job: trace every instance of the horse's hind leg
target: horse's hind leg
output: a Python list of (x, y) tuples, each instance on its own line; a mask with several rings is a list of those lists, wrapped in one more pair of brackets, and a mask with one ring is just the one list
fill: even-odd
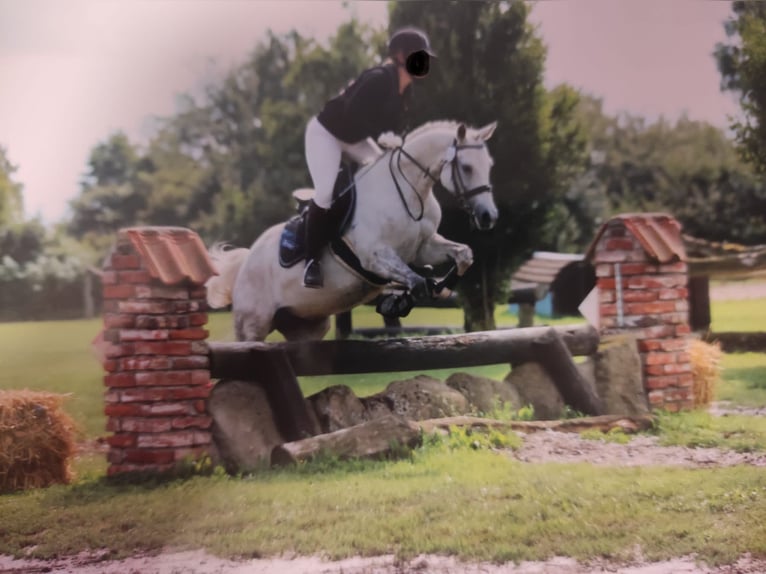
[(235, 333), (237, 341), (263, 341), (273, 329), (271, 317), (266, 317), (254, 311), (242, 312), (244, 311), (237, 311), (234, 318)]

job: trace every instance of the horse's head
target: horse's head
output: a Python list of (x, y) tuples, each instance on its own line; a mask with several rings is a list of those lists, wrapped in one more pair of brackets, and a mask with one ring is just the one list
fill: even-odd
[(493, 162), (486, 145), (496, 127), (497, 121), (478, 129), (468, 129), (463, 123), (458, 126), (453, 142), (447, 149), (440, 175), (440, 182), (459, 202), (468, 213), (474, 226), (481, 230), (489, 230), (493, 228), (498, 216), (498, 210), (495, 204), (490, 183), (490, 173)]

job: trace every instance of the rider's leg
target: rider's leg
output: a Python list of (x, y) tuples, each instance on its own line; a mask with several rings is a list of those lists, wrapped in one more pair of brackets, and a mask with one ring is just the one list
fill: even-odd
[(368, 138), (358, 142), (350, 144), (342, 142), (342, 150), (355, 162), (360, 165), (364, 165), (374, 160), (378, 157), (383, 154), (383, 151), (372, 138)]
[(307, 213), (306, 234), (307, 255), (303, 281), (305, 287), (318, 288), (324, 286), (320, 263), (321, 253), (329, 238), (329, 209), (331, 205), (333, 189), (337, 176), (342, 152), (341, 143), (320, 124), (316, 118), (312, 118), (307, 125), (305, 136), (305, 150), (308, 167), (315, 187), (315, 196), (309, 205)]

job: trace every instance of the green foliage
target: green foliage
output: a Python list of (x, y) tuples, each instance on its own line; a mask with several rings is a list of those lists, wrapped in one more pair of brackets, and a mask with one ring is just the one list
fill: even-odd
[(596, 429), (587, 430), (580, 433), (579, 436), (584, 439), (589, 440), (609, 442), (619, 444), (626, 444), (631, 441), (632, 437), (619, 428), (614, 428), (606, 432)]
[(451, 426), (446, 434), (436, 432), (424, 435), (423, 442), (425, 451), (433, 449), (451, 451), (468, 450), (517, 449), (521, 447), (523, 443), (522, 439), (512, 431), (493, 428), (483, 430)]
[(23, 217), (23, 208), (22, 185), (13, 179), (13, 175), (18, 168), (12, 165), (7, 156), (7, 150), (0, 144), (0, 229), (9, 224), (20, 222)]
[(757, 243), (766, 242), (766, 222), (762, 216), (766, 209), (766, 182), (758, 178), (739, 159), (734, 145), (721, 130), (704, 122), (693, 121), (683, 117), (673, 124), (662, 119), (648, 125), (643, 118), (626, 114), (611, 117), (603, 112), (601, 100), (583, 95), (578, 110), (582, 122), (586, 127), (593, 162), (588, 174), (569, 192), (582, 197), (590, 218), (600, 220), (617, 213), (639, 211), (668, 211), (680, 220), (686, 233), (707, 239)]
[(720, 88), (738, 93), (744, 118), (733, 122), (732, 126), (736, 133), (742, 156), (761, 173), (766, 173), (766, 5), (762, 2), (754, 2), (738, 0), (732, 3), (732, 16), (725, 24), (726, 33), (730, 39), (728, 43), (717, 45), (715, 55), (722, 78)]

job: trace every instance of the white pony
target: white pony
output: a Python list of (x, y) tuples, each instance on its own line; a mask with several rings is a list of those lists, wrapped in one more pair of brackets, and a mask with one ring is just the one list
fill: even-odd
[[(427, 123), (408, 134), (402, 147), (391, 150), (359, 169), (355, 175), (357, 198), (355, 212), (343, 238), (366, 270), (407, 289), (419, 300), (428, 295), (428, 282), (408, 265), (425, 267), (453, 260), (460, 276), (472, 265), (473, 255), (469, 246), (448, 240), (437, 233), (442, 211), (431, 189), (437, 180), (459, 200), (477, 228), (485, 230), (493, 228), (498, 215), (490, 183), (491, 157), (485, 144), (495, 130), (496, 122), (475, 130), (453, 121)], [(321, 261), (324, 277), (324, 288), (308, 289), (302, 285), (303, 263), (284, 269), (278, 259), (280, 237), (285, 226), (284, 222), (265, 231), (249, 249), (211, 249), (211, 257), (221, 274), (207, 281), (208, 302), (213, 309), (232, 304), (237, 339), (241, 341), (263, 341), (272, 330), (278, 330), (289, 340), (321, 339), (329, 329), (331, 316), (372, 300), (383, 291), (383, 287), (365, 280), (326, 249)]]

